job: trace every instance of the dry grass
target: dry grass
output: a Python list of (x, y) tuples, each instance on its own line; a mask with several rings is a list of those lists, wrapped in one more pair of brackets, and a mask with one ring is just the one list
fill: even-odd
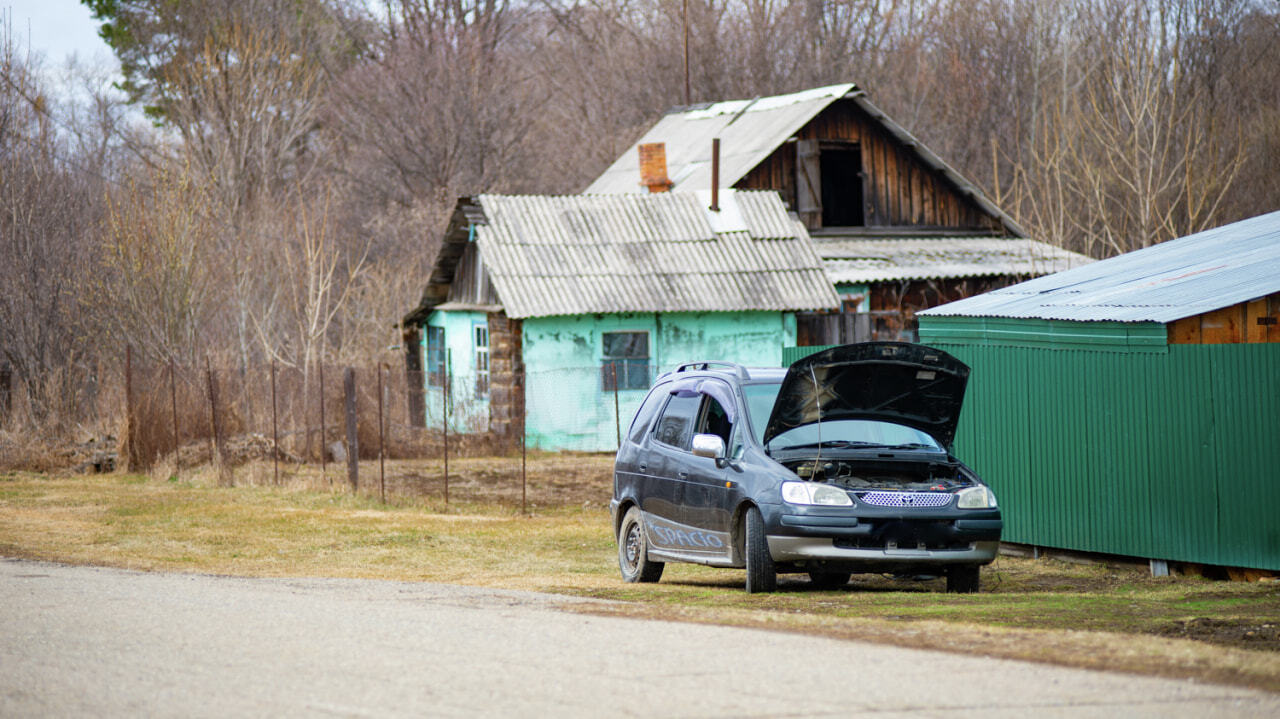
[[(424, 462), (388, 464), (405, 490), (383, 506), (372, 493), (351, 494), (333, 470), (334, 487), (314, 469), (288, 470), (277, 487), (269, 462), (237, 473), (237, 482), (253, 486), (218, 487), (213, 473), (60, 477), (32, 474), (0, 475), (0, 555), (140, 569), (259, 576), (331, 576), (468, 583), (624, 600), (597, 611), (635, 616), (751, 626), (954, 651), (1223, 682), (1280, 691), (1280, 583), (1227, 583), (1195, 578), (1153, 578), (1141, 568), (1003, 557), (984, 573), (983, 594), (945, 595), (941, 581), (907, 582), (879, 576), (858, 577), (841, 591), (814, 591), (800, 578), (783, 577), (778, 594), (745, 595), (741, 572), (672, 564), (657, 585), (626, 585), (618, 579), (607, 514), (609, 457), (546, 454), (531, 461), (528, 487), (530, 514), (519, 514), (519, 458), (451, 461), (451, 503), (443, 506), (438, 466)], [(366, 463), (361, 476), (377, 476), (377, 463)]]

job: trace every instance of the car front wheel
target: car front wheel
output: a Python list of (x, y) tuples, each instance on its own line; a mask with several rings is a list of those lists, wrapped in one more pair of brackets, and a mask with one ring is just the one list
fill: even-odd
[(620, 572), (624, 580), (629, 583), (642, 582), (650, 583), (659, 581), (664, 569), (664, 563), (651, 561), (647, 558), (647, 539), (643, 530), (641, 509), (633, 506), (625, 514), (617, 537)]
[(760, 593), (776, 591), (776, 569), (769, 550), (763, 520), (758, 508), (750, 507), (744, 514), (744, 550), (746, 566), (746, 592), (751, 593)]
[(975, 593), (979, 591), (980, 579), (979, 566), (972, 565), (948, 567), (946, 571), (946, 591), (950, 593)]

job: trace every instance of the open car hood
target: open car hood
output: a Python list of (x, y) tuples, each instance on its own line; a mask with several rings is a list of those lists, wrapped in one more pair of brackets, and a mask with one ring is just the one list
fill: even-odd
[(784, 378), (763, 435), (765, 444), (785, 431), (822, 420), (865, 419), (897, 423), (924, 431), (949, 450), (953, 442), (969, 373), (968, 366), (946, 353), (923, 345), (893, 342), (869, 342), (836, 347), (811, 355), (792, 364)]

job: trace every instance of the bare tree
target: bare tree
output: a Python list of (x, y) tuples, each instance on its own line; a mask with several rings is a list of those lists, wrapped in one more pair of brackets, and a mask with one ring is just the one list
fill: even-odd
[(106, 335), (120, 344), (130, 343), (144, 355), (159, 361), (176, 360), (193, 365), (208, 347), (218, 345), (208, 336), (220, 298), (221, 286), (215, 265), (209, 218), (211, 204), (204, 189), (185, 165), (159, 170), (144, 178), (146, 185), (135, 179), (110, 199), (104, 238), (104, 265), (110, 273), (96, 300), (109, 309), (112, 319)]

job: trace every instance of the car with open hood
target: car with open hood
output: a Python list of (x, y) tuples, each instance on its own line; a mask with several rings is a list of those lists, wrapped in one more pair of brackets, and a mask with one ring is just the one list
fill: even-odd
[(979, 590), (980, 567), (995, 559), (1003, 522), (994, 492), (951, 452), (969, 373), (968, 366), (939, 349), (910, 343), (870, 342), (824, 349), (785, 368), (750, 368), (713, 360), (687, 363), (657, 378), (635, 415), (616, 455), (611, 509), (622, 577), (628, 582), (658, 582), (667, 561), (746, 569), (748, 592), (774, 591), (778, 573), (806, 573), (815, 587), (832, 588), (846, 584), (853, 573), (887, 573), (915, 577), (946, 577), (947, 591), (972, 592)]

